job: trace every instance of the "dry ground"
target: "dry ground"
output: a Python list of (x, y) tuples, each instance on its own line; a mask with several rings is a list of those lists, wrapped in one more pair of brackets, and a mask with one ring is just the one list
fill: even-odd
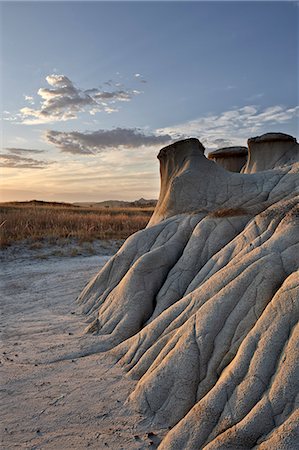
[(98, 338), (88, 335), (81, 336), (85, 325), (83, 317), (77, 314), (74, 300), (90, 277), (100, 268), (109, 257), (90, 256), (71, 258), (52, 257), (48, 259), (32, 259), (32, 255), (20, 250), (16, 255), (2, 250), (1, 273), (2, 314), (1, 319), (1, 362), (0, 366), (2, 383), (1, 392), (1, 449), (82, 449), (89, 448), (118, 450), (155, 448), (159, 441), (156, 430), (149, 430), (139, 422), (143, 419), (126, 405), (125, 401), (134, 384), (106, 354), (96, 355), (83, 358), (49, 363), (61, 355), (85, 345), (89, 345)]

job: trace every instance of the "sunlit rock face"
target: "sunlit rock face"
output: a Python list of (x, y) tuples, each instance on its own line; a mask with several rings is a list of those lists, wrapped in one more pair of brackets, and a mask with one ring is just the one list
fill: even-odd
[(299, 248), (299, 180), (298, 145), (293, 138), (272, 141), (272, 134), (249, 140), (249, 158), (243, 173), (230, 172), (204, 156), (204, 148), (196, 138), (181, 141), (162, 149), (159, 155), (161, 167), (161, 191), (157, 207), (147, 228), (131, 236), (119, 251), (87, 286), (79, 297), (82, 311), (89, 316), (88, 331), (98, 334), (98, 343), (94, 348), (82, 349), (82, 354), (111, 350), (121, 364), (138, 382), (129, 399), (148, 419), (152, 427), (172, 427), (160, 445), (163, 450), (259, 449), (292, 450), (298, 445), (296, 430), (298, 419), (297, 398), (299, 378), (298, 370)]
[(208, 159), (212, 160), (227, 170), (233, 172), (240, 172), (245, 165), (247, 161), (248, 150), (247, 147), (237, 146), (232, 147), (226, 147), (218, 149), (208, 154)]

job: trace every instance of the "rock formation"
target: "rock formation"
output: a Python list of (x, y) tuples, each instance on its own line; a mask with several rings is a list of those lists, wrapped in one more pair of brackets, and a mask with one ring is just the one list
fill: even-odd
[(158, 157), (161, 165), (161, 191), (157, 206), (147, 228), (131, 236), (119, 251), (87, 286), (79, 297), (82, 311), (90, 317), (87, 331), (99, 334), (95, 348), (82, 349), (82, 354), (110, 350), (121, 364), (138, 382), (129, 399), (148, 418), (151, 428), (172, 427), (158, 448), (165, 450), (259, 449), (292, 450), (298, 445), (296, 430), (298, 415), (297, 405), (299, 376), (297, 363), (298, 353), (299, 265), (299, 207), (298, 145), (294, 139), (270, 134), (249, 140), (249, 158), (243, 173), (230, 172), (204, 156), (204, 148), (196, 138), (180, 141), (161, 150)]
[(212, 160), (223, 167), (227, 170), (234, 172), (240, 172), (243, 167), (246, 164), (247, 160), (248, 151), (247, 147), (239, 146), (232, 147), (227, 147), (221, 148), (208, 154), (208, 159)]
[(245, 173), (252, 173), (264, 170), (268, 170), (298, 161), (298, 144), (295, 138), (289, 135), (282, 133), (268, 133), (261, 136), (248, 139), (248, 145), (249, 155), (247, 163), (243, 171)]

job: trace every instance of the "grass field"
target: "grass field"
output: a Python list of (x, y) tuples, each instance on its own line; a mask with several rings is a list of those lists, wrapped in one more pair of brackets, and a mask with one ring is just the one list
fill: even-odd
[(154, 207), (110, 208), (88, 207), (83, 207), (66, 204), (39, 202), (28, 202), (20, 203), (17, 202), (13, 203), (0, 203), (0, 246), (3, 248), (17, 241), (28, 240), (33, 243), (46, 239), (56, 243), (58, 239), (76, 238), (79, 242), (90, 242), (97, 239), (125, 239), (130, 235), (146, 226), (153, 212)]

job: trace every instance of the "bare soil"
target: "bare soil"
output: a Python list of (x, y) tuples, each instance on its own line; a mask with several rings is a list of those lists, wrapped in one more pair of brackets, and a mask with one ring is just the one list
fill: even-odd
[[(126, 404), (126, 400), (134, 384), (106, 353), (76, 359), (53, 362), (63, 355), (93, 343), (98, 337), (83, 334), (86, 319), (77, 312), (75, 299), (91, 276), (108, 260), (110, 256), (58, 256), (48, 253), (44, 259), (23, 247), (1, 251), (1, 350), (0, 367), (2, 384), (1, 391), (1, 436), (3, 449), (83, 449), (87, 448), (102, 449), (139, 449), (156, 448), (159, 442), (158, 432), (146, 430), (143, 418)], [(119, 245), (111, 246), (110, 253), (114, 252)], [(107, 254), (107, 246), (102, 251)]]

